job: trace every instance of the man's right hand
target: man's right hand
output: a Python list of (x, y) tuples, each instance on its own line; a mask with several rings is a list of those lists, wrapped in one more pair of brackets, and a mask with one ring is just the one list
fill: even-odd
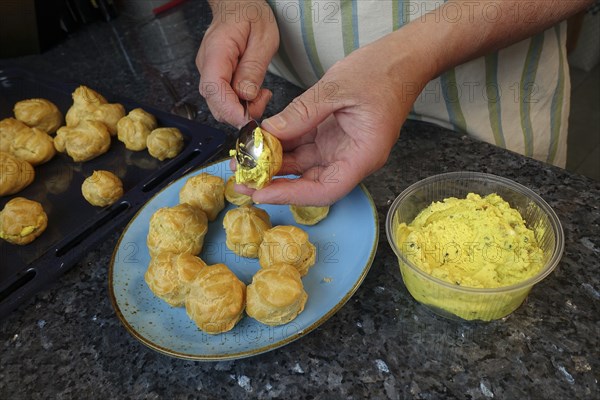
[(249, 112), (255, 119), (260, 117), (272, 95), (268, 89), (261, 88), (268, 66), (279, 45), (279, 33), (274, 14), (268, 4), (263, 0), (209, 0), (213, 15), (213, 19), (203, 38), (196, 59), (196, 64), (200, 74), (200, 94), (205, 98), (211, 112), (218, 121), (241, 127), (245, 122), (244, 111), (239, 99), (249, 100)]

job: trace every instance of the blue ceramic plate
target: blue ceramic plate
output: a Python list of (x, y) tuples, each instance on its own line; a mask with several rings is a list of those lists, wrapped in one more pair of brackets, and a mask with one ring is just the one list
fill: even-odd
[[(157, 194), (142, 208), (125, 229), (114, 252), (109, 271), (109, 290), (112, 303), (120, 320), (132, 335), (150, 348), (174, 357), (197, 360), (218, 360), (242, 358), (262, 353), (284, 345), (305, 335), (323, 323), (345, 304), (361, 284), (372, 263), (378, 241), (378, 221), (376, 209), (366, 188), (361, 185), (331, 207), (328, 217), (314, 226), (304, 226), (296, 224), (287, 206), (258, 205), (269, 213), (273, 225), (297, 225), (308, 232), (310, 240), (317, 248), (316, 263), (302, 280), (309, 297), (304, 310), (295, 320), (287, 324), (275, 327), (264, 325), (246, 315), (231, 331), (217, 335), (209, 335), (199, 330), (186, 314), (185, 308), (174, 308), (154, 296), (143, 279), (150, 259), (146, 244), (150, 216), (159, 208), (175, 206), (179, 201), (179, 191), (188, 177), (205, 172), (227, 179), (232, 173), (226, 160), (196, 171), (174, 182)], [(240, 257), (225, 246), (225, 232), (222, 225), (224, 214), (235, 206), (229, 203), (216, 220), (210, 223), (200, 258), (209, 264), (224, 263), (246, 284), (250, 284), (253, 274), (260, 268), (257, 260)]]

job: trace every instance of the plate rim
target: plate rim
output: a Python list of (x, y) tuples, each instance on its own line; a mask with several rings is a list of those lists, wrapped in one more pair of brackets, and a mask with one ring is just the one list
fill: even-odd
[(374, 238), (368, 259), (356, 281), (340, 300), (320, 318), (307, 327), (287, 337), (269, 345), (241, 352), (215, 355), (203, 355), (184, 353), (167, 348), (156, 343), (140, 334), (128, 321), (122, 312), (118, 304), (114, 290), (113, 275), (116, 256), (124, 237), (131, 225), (145, 208), (159, 195), (181, 179), (196, 173), (201, 170), (231, 159), (227, 157), (203, 165), (174, 180), (157, 192), (140, 207), (127, 223), (123, 229), (113, 250), (109, 264), (108, 279), (108, 291), (112, 307), (118, 319), (130, 335), (149, 348), (165, 355), (185, 360), (202, 361), (219, 361), (240, 359), (255, 356), (284, 346), (302, 337), (307, 335), (325, 322), (341, 309), (356, 292), (363, 282), (373, 263), (379, 243), (379, 218), (376, 206), (370, 193), (362, 181), (358, 186), (366, 196), (372, 212), (374, 224)]

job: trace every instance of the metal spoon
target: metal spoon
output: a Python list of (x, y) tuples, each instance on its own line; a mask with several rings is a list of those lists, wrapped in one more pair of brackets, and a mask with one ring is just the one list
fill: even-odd
[(245, 168), (253, 168), (257, 166), (257, 161), (261, 154), (263, 149), (263, 141), (260, 143), (255, 145), (254, 138), (254, 131), (260, 126), (255, 120), (250, 117), (248, 107), (248, 102), (244, 101), (245, 119), (249, 121), (238, 131), (236, 143), (236, 159), (239, 165)]
[(171, 112), (176, 115), (192, 120), (196, 119), (197, 113), (197, 108), (194, 104), (183, 101), (179, 96), (177, 92), (172, 84), (170, 80), (164, 73), (160, 73), (161, 80), (163, 84), (173, 99), (174, 103), (171, 109)]

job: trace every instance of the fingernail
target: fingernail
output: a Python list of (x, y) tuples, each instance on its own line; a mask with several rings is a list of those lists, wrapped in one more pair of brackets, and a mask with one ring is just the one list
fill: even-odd
[(287, 124), (284, 118), (278, 115), (276, 115), (265, 120), (263, 123), (269, 124), (275, 128), (276, 129), (280, 131), (284, 130)]
[(240, 83), (241, 89), (243, 94), (246, 99), (251, 100), (255, 99), (258, 94), (259, 90), (258, 85), (257, 85), (253, 82), (246, 80), (245, 80)]

